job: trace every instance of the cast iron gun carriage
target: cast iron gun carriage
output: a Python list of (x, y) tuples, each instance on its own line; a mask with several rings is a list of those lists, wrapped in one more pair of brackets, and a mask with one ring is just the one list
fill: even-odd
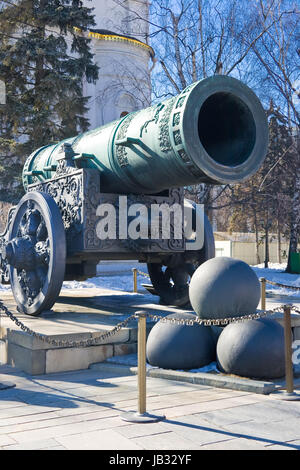
[[(245, 180), (256, 172), (264, 160), (268, 142), (268, 129), (266, 116), (258, 98), (246, 85), (231, 77), (217, 75), (192, 84), (176, 96), (146, 109), (128, 114), (119, 120), (59, 143), (45, 146), (32, 153), (23, 167), (23, 183), (26, 192), (17, 206), (10, 211), (6, 228), (1, 237), (1, 282), (10, 283), (18, 308), (27, 314), (36, 315), (52, 307), (59, 294), (64, 280), (83, 280), (95, 275), (97, 264), (102, 260), (136, 260), (147, 263), (149, 275), (156, 293), (165, 304), (182, 305), (188, 302), (188, 280), (198, 265), (215, 256), (214, 238), (207, 216), (201, 218), (204, 238), (202, 247), (196, 249), (196, 222), (200, 216), (198, 206), (184, 198), (184, 187), (202, 183), (215, 185), (234, 184)], [(99, 207), (113, 206), (119, 226), (124, 213), (123, 202), (149, 207), (153, 204), (179, 205), (193, 208), (193, 223), (188, 231), (182, 221), (182, 237), (175, 236), (171, 226), (171, 236), (165, 239), (159, 235), (154, 239), (150, 237), (131, 238), (127, 236), (112, 238), (99, 237)]]

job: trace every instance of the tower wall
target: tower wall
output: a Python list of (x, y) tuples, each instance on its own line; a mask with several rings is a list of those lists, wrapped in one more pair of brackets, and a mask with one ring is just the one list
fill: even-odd
[(84, 2), (85, 6), (94, 7), (95, 20), (96, 24), (90, 31), (85, 33), (91, 38), (91, 46), (95, 61), (99, 67), (99, 77), (96, 84), (84, 83), (84, 96), (90, 96), (88, 117), (90, 121), (90, 128), (92, 129), (119, 118), (121, 114), (134, 111), (148, 106), (151, 101), (151, 88), (150, 79), (151, 57), (153, 61), (153, 50), (146, 44), (148, 33), (148, 23), (137, 18), (141, 16), (147, 19), (148, 11), (148, 1), (138, 0), (130, 0), (122, 2), (122, 6), (113, 0), (96, 0)]

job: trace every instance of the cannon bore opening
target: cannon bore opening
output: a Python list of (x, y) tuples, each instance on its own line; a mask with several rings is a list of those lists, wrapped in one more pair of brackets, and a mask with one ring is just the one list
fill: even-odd
[(256, 126), (251, 112), (247, 105), (233, 94), (226, 92), (218, 92), (207, 98), (200, 109), (198, 121), (198, 132), (201, 143), (210, 157), (216, 162), (227, 167), (233, 167), (242, 164), (247, 160), (251, 153), (255, 144), (256, 136)]

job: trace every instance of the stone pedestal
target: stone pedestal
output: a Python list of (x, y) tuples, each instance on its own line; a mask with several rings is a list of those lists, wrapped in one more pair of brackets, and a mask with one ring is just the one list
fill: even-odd
[[(36, 318), (17, 312), (13, 298), (10, 292), (1, 294), (1, 299), (13, 314), (30, 329), (51, 339), (58, 341), (83, 341), (97, 337), (104, 333), (109, 333), (119, 323), (123, 321), (142, 306), (137, 302), (142, 296), (119, 293), (115, 291), (105, 291), (98, 289), (79, 289), (77, 290), (64, 290), (51, 311), (45, 312)], [(64, 347), (49, 344), (23, 331), (6, 315), (2, 311), (0, 327), (0, 363), (7, 364), (14, 366), (29, 374), (35, 375), (66, 371), (70, 371), (89, 368), (91, 364), (105, 361), (109, 357), (135, 353), (137, 349), (137, 321), (133, 320), (124, 328), (93, 346), (77, 347), (68, 346)]]

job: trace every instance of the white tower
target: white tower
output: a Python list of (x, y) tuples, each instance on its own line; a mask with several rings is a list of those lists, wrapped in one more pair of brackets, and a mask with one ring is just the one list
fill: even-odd
[(93, 7), (94, 11), (96, 24), (91, 30), (80, 33), (91, 38), (91, 50), (95, 54), (94, 59), (99, 67), (99, 77), (96, 84), (84, 83), (84, 96), (90, 96), (88, 116), (91, 130), (119, 118), (123, 114), (146, 107), (150, 104), (151, 96), (150, 71), (151, 63), (154, 59), (154, 53), (151, 47), (147, 44), (148, 30), (147, 18), (149, 5), (147, 0), (96, 0), (90, 1), (84, 0), (84, 6)]

